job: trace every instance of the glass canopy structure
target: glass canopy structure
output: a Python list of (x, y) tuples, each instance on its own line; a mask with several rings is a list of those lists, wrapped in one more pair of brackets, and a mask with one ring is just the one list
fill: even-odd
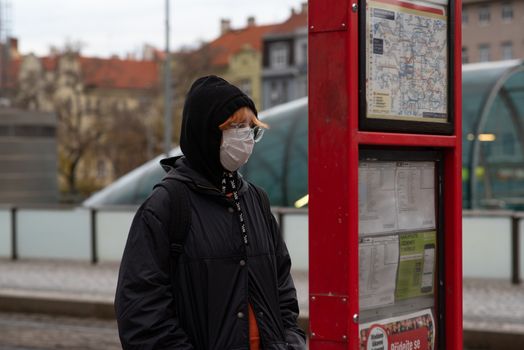
[[(264, 188), (268, 192), (272, 206), (293, 206), (295, 201), (307, 195), (307, 98), (303, 98), (270, 109), (260, 113), (260, 118), (271, 127), (265, 132), (262, 140), (255, 145), (254, 151), (249, 161), (240, 171), (248, 180)], [(151, 192), (153, 186), (161, 180), (165, 173), (159, 162), (164, 156), (158, 156), (132, 171), (89, 198), (83, 203), (85, 206), (92, 207), (123, 205), (140, 205)], [(170, 156), (182, 155), (179, 147), (171, 151)]]
[(472, 209), (489, 208), (524, 209), (524, 62), (519, 60), (465, 65), (463, 71), (463, 207)]
[[(467, 65), (463, 66), (463, 208), (491, 208), (524, 209), (524, 62), (520, 60), (506, 61)], [(266, 189), (273, 206), (307, 206), (307, 146), (308, 138), (307, 115), (307, 97), (264, 111), (259, 117), (271, 126), (256, 146), (248, 164), (241, 169), (241, 173), (250, 181)], [(155, 183), (162, 179), (164, 171), (159, 164), (161, 155), (131, 172), (85, 201), (85, 206), (126, 205), (138, 205), (148, 196)], [(172, 151), (171, 155), (181, 155), (180, 148)]]

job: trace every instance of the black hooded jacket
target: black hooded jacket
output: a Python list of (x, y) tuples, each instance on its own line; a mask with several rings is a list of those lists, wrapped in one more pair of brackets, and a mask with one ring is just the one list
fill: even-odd
[[(205, 118), (205, 113), (187, 114), (188, 102), (201, 101), (206, 94), (199, 90), (201, 99), (191, 100), (194, 84), (184, 107), (183, 147), (186, 157), (165, 159), (161, 162), (169, 176), (188, 186), (191, 211), (191, 226), (175, 270), (170, 269), (169, 236), (168, 229), (173, 210), (173, 200), (163, 187), (156, 188), (138, 211), (132, 224), (121, 265), (115, 302), (120, 338), (124, 349), (249, 350), (248, 304), (254, 309), (261, 340), (261, 350), (305, 349), (305, 334), (297, 327), (298, 307), (295, 288), (290, 273), (291, 261), (273, 216), (265, 212), (258, 193), (253, 186), (238, 176), (238, 193), (249, 237), (249, 245), (243, 243), (237, 214), (233, 209), (234, 202), (219, 190), (218, 184), (223, 168), (215, 169), (211, 158), (218, 157), (219, 139), (215, 154), (212, 133), (232, 112), (214, 120), (207, 118), (212, 128), (205, 123), (190, 123), (187, 118)], [(236, 109), (253, 103), (242, 93), (229, 101)], [(210, 80), (199, 87), (208, 88), (210, 83), (218, 83), (235, 93), (239, 90), (215, 77), (206, 77)], [(206, 150), (205, 165), (194, 156)], [(222, 111), (226, 104), (213, 111), (213, 118)], [(195, 126), (201, 131), (189, 130)]]

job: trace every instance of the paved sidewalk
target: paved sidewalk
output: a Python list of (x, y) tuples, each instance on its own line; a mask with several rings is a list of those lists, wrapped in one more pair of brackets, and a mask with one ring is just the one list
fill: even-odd
[[(0, 310), (5, 307), (6, 302), (2, 303), (2, 297), (8, 297), (17, 302), (8, 301), (11, 307), (3, 311), (16, 312), (15, 303), (29, 310), (34, 306), (38, 307), (48, 304), (46, 311), (56, 307), (61, 301), (79, 302), (83, 304), (70, 304), (60, 308), (56, 313), (61, 314), (64, 309), (70, 309), (71, 313), (65, 313), (74, 316), (82, 316), (98, 305), (104, 306), (104, 311), (95, 315), (104, 317), (111, 313), (118, 275), (118, 263), (105, 263), (94, 265), (84, 262), (64, 261), (47, 261), (43, 260), (33, 261), (29, 260), (13, 261), (0, 259)], [(306, 272), (293, 272), (302, 316), (307, 318), (308, 284)], [(25, 300), (33, 298), (46, 301), (46, 303), (37, 302), (35, 306)], [(87, 308), (85, 312), (74, 313), (72, 308)]]
[(485, 279), (468, 279), (464, 281), (463, 294), (463, 302), (464, 328), (489, 331), (497, 331), (511, 333), (519, 333), (524, 335), (524, 284), (518, 285), (512, 285), (509, 280)]
[[(40, 298), (58, 301), (83, 302), (94, 304), (103, 304), (111, 311), (118, 272), (118, 264), (103, 264), (93, 265), (81, 262), (37, 261), (18, 261), (0, 260), (0, 297), (5, 296), (27, 298)], [(524, 285), (516, 286), (511, 285), (509, 281), (501, 280), (466, 279), (464, 283), (464, 326), (465, 330), (490, 331), (496, 331), (524, 335)], [(308, 287), (307, 274), (303, 272), (293, 272), (301, 310), (302, 317), (308, 318)], [(75, 303), (67, 307), (77, 307)], [(0, 303), (0, 308), (6, 305)]]
[(16, 261), (0, 260), (0, 293), (18, 293), (23, 295), (30, 294), (53, 297), (60, 297), (84, 300), (96, 300), (104, 302), (113, 302), (118, 272), (118, 263), (93, 265), (84, 262), (66, 261), (28, 260)]

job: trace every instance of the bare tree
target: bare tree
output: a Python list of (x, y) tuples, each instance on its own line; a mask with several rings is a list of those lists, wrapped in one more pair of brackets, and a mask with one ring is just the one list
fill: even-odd
[(78, 166), (82, 160), (101, 139), (107, 127), (107, 121), (102, 112), (102, 104), (97, 102), (92, 105), (89, 97), (85, 95), (84, 88), (81, 79), (81, 70), (77, 54), (72, 51), (68, 51), (60, 57), (57, 69), (57, 75), (54, 86), (53, 105), (58, 121), (59, 167), (59, 173), (66, 180), (67, 190), (70, 195), (75, 196), (79, 195), (78, 182)]
[[(54, 55), (47, 58), (47, 71), (42, 60), (34, 56), (25, 56), (19, 76), (17, 91), (17, 106), (26, 109), (54, 112), (57, 116), (58, 172), (62, 189), (67, 201), (75, 201), (104, 185), (108, 179), (120, 176), (158, 154), (161, 129), (159, 122), (162, 114), (157, 111), (154, 101), (159, 98), (159, 90), (154, 88), (140, 93), (119, 91), (111, 94), (84, 85), (83, 77), (97, 73), (92, 71), (82, 71), (80, 56), (76, 48), (70, 45), (62, 51), (55, 49)], [(102, 179), (97, 172), (98, 165), (106, 163), (110, 169), (106, 177)]]
[[(76, 200), (105, 184), (98, 176), (96, 168), (101, 164), (107, 164), (111, 169), (109, 177), (117, 178), (162, 152), (163, 136), (163, 96), (160, 89), (161, 84), (146, 91), (109, 94), (90, 86), (85, 86), (83, 78), (97, 73), (94, 65), (82, 68), (79, 51), (82, 46), (69, 43), (61, 50), (54, 48), (45, 68), (41, 59), (29, 56), (26, 69), (20, 73), (17, 100), (19, 107), (56, 112), (58, 121), (57, 130), (58, 137), (59, 171), (63, 191), (69, 200)], [(211, 63), (217, 52), (208, 45), (202, 45), (198, 50), (182, 50), (174, 54), (173, 61), (174, 103), (173, 117), (174, 121), (173, 136), (176, 145), (179, 141), (183, 105), (187, 91), (194, 80), (202, 75), (213, 74), (220, 74)]]
[[(102, 151), (106, 153), (111, 160), (113, 166), (114, 176), (118, 177), (123, 175), (150, 159), (161, 152), (161, 130), (157, 122), (161, 119), (161, 114), (155, 113), (150, 99), (144, 98), (139, 105), (130, 107), (123, 104), (112, 104), (110, 107), (111, 120), (108, 126), (106, 136), (101, 143)], [(157, 123), (155, 127), (155, 120)]]

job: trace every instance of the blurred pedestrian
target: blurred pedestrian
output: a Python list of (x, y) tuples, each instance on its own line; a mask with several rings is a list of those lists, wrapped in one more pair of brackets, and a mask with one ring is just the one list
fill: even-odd
[[(242, 178), (237, 170), (247, 162), (255, 144), (261, 137), (267, 125), (258, 120), (255, 105), (241, 90), (216, 76), (206, 76), (194, 82), (185, 100), (180, 144), (184, 156), (164, 159), (161, 163), (168, 173), (162, 182), (139, 209), (132, 224), (121, 264), (115, 301), (120, 338), (124, 349), (173, 349), (222, 350), (263, 349), (272, 350), (305, 349), (305, 333), (297, 327), (298, 306), (294, 284), (290, 273), (291, 261), (275, 220), (269, 209), (269, 202), (264, 191)], [(183, 240), (173, 244), (173, 230)], [(176, 185), (177, 192), (170, 191), (168, 185)], [(173, 247), (180, 249), (173, 259)]]

